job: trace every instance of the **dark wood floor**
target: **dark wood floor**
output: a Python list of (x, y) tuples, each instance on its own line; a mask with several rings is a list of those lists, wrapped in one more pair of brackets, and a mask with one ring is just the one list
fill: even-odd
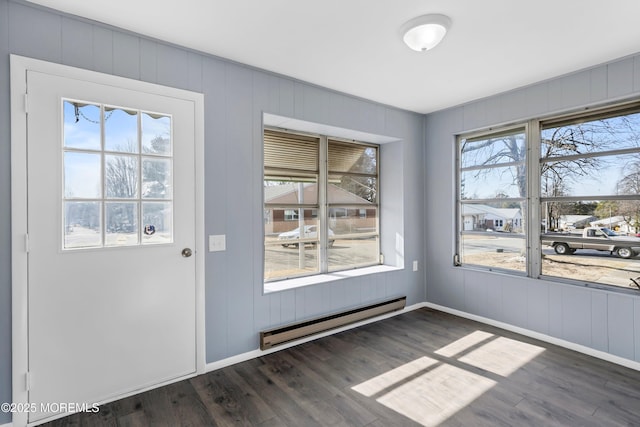
[(640, 372), (629, 369), (499, 329), (429, 309), (420, 309), (398, 316), (304, 344), (102, 406), (97, 414), (77, 414), (46, 424), (50, 426), (296, 426), (365, 426), (376, 427), (434, 425), (455, 426), (640, 426)]

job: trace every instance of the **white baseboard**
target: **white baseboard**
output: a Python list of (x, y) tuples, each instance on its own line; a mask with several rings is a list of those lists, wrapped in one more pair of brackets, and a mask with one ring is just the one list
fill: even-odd
[(206, 364), (204, 372), (209, 372), (249, 360), (321, 338), (404, 313), (425, 307), (430, 308), (493, 326), (578, 352), (629, 368), (640, 371), (640, 363), (632, 360), (613, 355), (609, 353), (537, 332), (502, 322), (432, 303), (422, 302), (395, 312), (389, 313), (315, 335), (290, 342), (268, 350), (262, 350), (258, 349)]
[(544, 334), (502, 322), (439, 305), (426, 302), (417, 305), (430, 308), (493, 326), (546, 342), (613, 363), (632, 369), (640, 371), (640, 362), (638, 362), (585, 346)]
[(0, 425), (0, 427), (12, 427), (13, 425), (13, 423), (11, 422), (9, 423), (5, 423), (7, 424)]
[(206, 364), (205, 368), (205, 372), (209, 372), (239, 363), (269, 354), (324, 337), (348, 330), (384, 319), (396, 316), (400, 314), (415, 310), (423, 307), (423, 303), (405, 307), (404, 309), (385, 314), (367, 319), (338, 328), (327, 331), (297, 340), (289, 342), (267, 350), (262, 350), (258, 349)]

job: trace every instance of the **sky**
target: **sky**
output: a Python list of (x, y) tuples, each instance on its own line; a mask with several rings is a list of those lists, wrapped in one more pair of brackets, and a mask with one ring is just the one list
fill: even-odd
[[(465, 142), (465, 151), (462, 155), (461, 162), (463, 167), (478, 165), (490, 165), (487, 169), (463, 171), (464, 195), (469, 198), (493, 198), (500, 193), (514, 198), (521, 197), (515, 178), (517, 173), (517, 166), (501, 166), (501, 164), (514, 161), (514, 153), (524, 155), (524, 133), (513, 133), (517, 137), (509, 139), (509, 135), (496, 138), (494, 144), (487, 144), (491, 139), (471, 139)], [(555, 146), (552, 157), (571, 155), (578, 153), (604, 153), (611, 150), (640, 149), (640, 114), (631, 114), (624, 116), (593, 120), (577, 125), (564, 125), (559, 127), (544, 129), (541, 134), (542, 141), (553, 139), (558, 142)], [(564, 164), (569, 166), (559, 174), (564, 180), (565, 196), (581, 196), (594, 198), (619, 194), (618, 182), (635, 170), (640, 170), (640, 152), (589, 157), (589, 161), (598, 163), (581, 175), (578, 163), (565, 160)], [(506, 149), (516, 141), (518, 150)], [(547, 149), (547, 144), (542, 144), (541, 150)], [(555, 162), (548, 162), (546, 166), (553, 166)]]
[[(98, 105), (86, 105), (80, 108), (77, 120), (73, 105), (70, 101), (63, 101), (64, 130), (64, 147), (75, 151), (66, 151), (64, 155), (64, 169), (65, 193), (66, 197), (89, 198), (101, 198), (101, 165), (100, 153), (90, 151), (101, 150), (100, 109)], [(108, 109), (105, 113), (105, 150), (110, 150), (118, 152), (138, 153), (137, 119), (136, 110), (128, 110), (134, 114), (129, 114), (122, 109)], [(152, 140), (159, 135), (166, 135), (170, 132), (171, 118), (168, 114), (158, 117), (143, 113), (141, 117), (142, 129), (142, 142), (143, 152), (148, 151)]]

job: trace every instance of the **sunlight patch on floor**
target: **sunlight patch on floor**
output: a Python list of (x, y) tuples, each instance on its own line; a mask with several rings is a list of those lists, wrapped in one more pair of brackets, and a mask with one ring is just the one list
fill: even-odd
[[(423, 356), (368, 380), (353, 387), (353, 390), (372, 398), (391, 409), (425, 426), (437, 426), (481, 396), (497, 384), (494, 375), (476, 373), (475, 368), (479, 368), (489, 373), (507, 377), (531, 361), (546, 349), (541, 347), (481, 331), (475, 331), (435, 351), (437, 359)], [(447, 358), (457, 365), (463, 364), (468, 365), (469, 369), (448, 363)]]
[(475, 331), (467, 335), (440, 349), (434, 352), (439, 355), (448, 357), (452, 357), (490, 338), (494, 337), (494, 335), (487, 332), (481, 331)]
[(499, 337), (491, 341), (463, 356), (457, 360), (505, 377), (510, 375), (533, 359), (545, 350), (544, 348), (503, 337)]
[(382, 392), (388, 388), (394, 387), (398, 384), (418, 374), (434, 364), (438, 363), (437, 360), (425, 357), (420, 358), (405, 364), (399, 367), (386, 372), (380, 375), (353, 387), (354, 390), (368, 397), (373, 396)]
[(436, 426), (472, 402), (497, 383), (493, 380), (450, 365), (445, 364), (423, 374), (416, 378), (401, 385), (376, 400), (382, 404), (425, 426)]

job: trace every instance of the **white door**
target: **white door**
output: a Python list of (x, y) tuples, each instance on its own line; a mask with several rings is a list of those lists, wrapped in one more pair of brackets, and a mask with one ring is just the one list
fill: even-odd
[(188, 376), (196, 372), (196, 299), (195, 256), (188, 256), (195, 250), (194, 105), (191, 101), (32, 71), (28, 71), (27, 161), (28, 233), (28, 338), (29, 402), (38, 412), (29, 414), (29, 422), (41, 420), (73, 408), (59, 407), (69, 403), (81, 405), (111, 400), (132, 392)]

